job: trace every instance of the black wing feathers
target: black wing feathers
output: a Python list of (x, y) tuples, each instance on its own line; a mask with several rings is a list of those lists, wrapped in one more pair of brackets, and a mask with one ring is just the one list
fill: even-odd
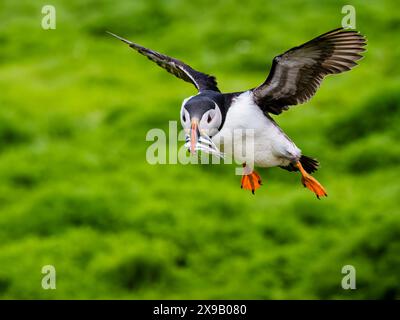
[(115, 37), (124, 42), (137, 51), (152, 61), (156, 63), (170, 73), (183, 80), (187, 82), (191, 83), (200, 91), (208, 90), (219, 91), (215, 77), (200, 72), (195, 70), (188, 65), (179, 60), (165, 55), (150, 49), (144, 47), (125, 39), (114, 34), (110, 32), (107, 32), (111, 35)]
[(276, 114), (280, 114), (283, 110), (287, 110), (290, 106), (306, 102), (313, 96), (326, 75), (344, 72), (349, 70), (357, 65), (356, 61), (362, 58), (360, 53), (365, 51), (366, 39), (356, 31), (339, 28), (326, 33), (300, 46), (292, 48), (283, 54), (275, 57), (269, 74), (265, 82), (253, 90), (255, 102), (266, 112)]

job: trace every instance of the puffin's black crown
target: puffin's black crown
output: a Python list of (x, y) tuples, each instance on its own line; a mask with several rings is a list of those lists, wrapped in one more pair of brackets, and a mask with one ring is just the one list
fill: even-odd
[(204, 113), (210, 110), (215, 109), (217, 105), (220, 110), (223, 117), (225, 117), (224, 99), (223, 95), (214, 91), (207, 91), (202, 92), (199, 94), (191, 98), (185, 103), (184, 107), (188, 112), (190, 114), (191, 118), (195, 117), (201, 119)]

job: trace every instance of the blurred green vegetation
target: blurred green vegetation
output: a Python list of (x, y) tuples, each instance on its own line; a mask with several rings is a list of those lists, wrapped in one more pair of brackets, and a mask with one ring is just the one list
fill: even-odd
[[(399, 193), (400, 49), (399, 45), (400, 17), (397, 1), (351, 1), (357, 11), (357, 28), (368, 37), (368, 50), (357, 68), (348, 73), (327, 78), (311, 103), (291, 109), (275, 119), (307, 155), (318, 157), (323, 166), (315, 175), (327, 187), (329, 197), (320, 201), (301, 186), (299, 175), (276, 168), (259, 170), (265, 183), (255, 196), (240, 189), (240, 178), (234, 175), (234, 166), (190, 165), (148, 165), (145, 159), (147, 131), (152, 128), (167, 129), (169, 120), (177, 120), (181, 101), (195, 92), (192, 86), (170, 75), (105, 33), (109, 30), (146, 46), (184, 60), (197, 69), (217, 75), (221, 90), (230, 92), (253, 87), (265, 79), (273, 57), (341, 24), (341, 9), (348, 1), (195, 1), (109, 1), (51, 0), (57, 11), (57, 30), (41, 29), (41, 8), (49, 1), (1, 0), (0, 5), (0, 298), (134, 298), (254, 298), (258, 299), (339, 298), (400, 298), (400, 216)], [(357, 269), (357, 290), (344, 291), (341, 287), (342, 265), (352, 264)], [(57, 272), (57, 290), (41, 289), (41, 267), (47, 264), (55, 265)]]

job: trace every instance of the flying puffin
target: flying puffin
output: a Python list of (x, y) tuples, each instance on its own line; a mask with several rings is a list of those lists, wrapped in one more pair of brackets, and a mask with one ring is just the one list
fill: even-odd
[[(289, 171), (300, 171), (302, 184), (316, 194), (317, 198), (328, 195), (325, 189), (311, 174), (318, 169), (319, 163), (316, 159), (303, 155), (301, 151), (272, 118), (271, 114), (278, 115), (292, 106), (306, 102), (314, 95), (325, 76), (347, 71), (357, 65), (356, 61), (362, 58), (361, 52), (365, 51), (366, 39), (357, 31), (338, 28), (321, 35), (274, 58), (269, 75), (263, 83), (255, 88), (240, 92), (228, 93), (221, 93), (217, 86), (216, 77), (195, 70), (181, 61), (144, 47), (109, 32), (109, 34), (119, 39), (175, 76), (194, 85), (199, 93), (186, 99), (182, 103), (180, 114), (181, 123), (187, 134), (185, 145), (192, 154), (199, 150), (220, 155), (219, 148), (227, 149), (228, 144), (234, 145), (230, 152), (236, 162), (243, 163), (243, 174), (241, 180), (241, 187), (253, 192), (261, 186), (261, 179), (258, 173), (254, 171), (254, 167), (280, 167)], [(234, 138), (233, 131), (238, 129), (246, 130), (251, 129), (251, 137), (246, 134), (253, 146), (253, 152), (243, 155), (242, 144), (243, 136)]]

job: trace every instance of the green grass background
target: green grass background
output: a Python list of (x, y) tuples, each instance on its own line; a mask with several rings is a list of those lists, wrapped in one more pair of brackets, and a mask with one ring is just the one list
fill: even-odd
[[(217, 75), (222, 92), (230, 92), (254, 87), (266, 78), (273, 56), (341, 25), (341, 8), (349, 1), (187, 1), (179, 0), (159, 1), (1, 0), (0, 5), (0, 297), (31, 299), (80, 298), (145, 299), (184, 298), (327, 299), (400, 298), (400, 214), (399, 210), (400, 106), (400, 17), (398, 1), (351, 1), (357, 11), (357, 28), (368, 37), (368, 51), (358, 67), (350, 72), (326, 79), (314, 98), (305, 105), (296, 107), (275, 118), (306, 155), (318, 157), (323, 167), (315, 175), (327, 188), (329, 197), (320, 201), (301, 185), (299, 175), (276, 168), (259, 170), (265, 184), (254, 196), (240, 189), (240, 178), (234, 175), (234, 165), (148, 165), (145, 156), (150, 143), (144, 140), (150, 128), (168, 129), (168, 120), (178, 120), (181, 101), (196, 92), (192, 86), (170, 75), (105, 33), (109, 30), (149, 47), (183, 60), (199, 70)], [(52, 3), (57, 9), (57, 30), (41, 29), (41, 7)], [(57, 269), (57, 290), (41, 289), (41, 267), (49, 263)], [(346, 291), (341, 288), (342, 265), (352, 264), (357, 269), (357, 289)]]

